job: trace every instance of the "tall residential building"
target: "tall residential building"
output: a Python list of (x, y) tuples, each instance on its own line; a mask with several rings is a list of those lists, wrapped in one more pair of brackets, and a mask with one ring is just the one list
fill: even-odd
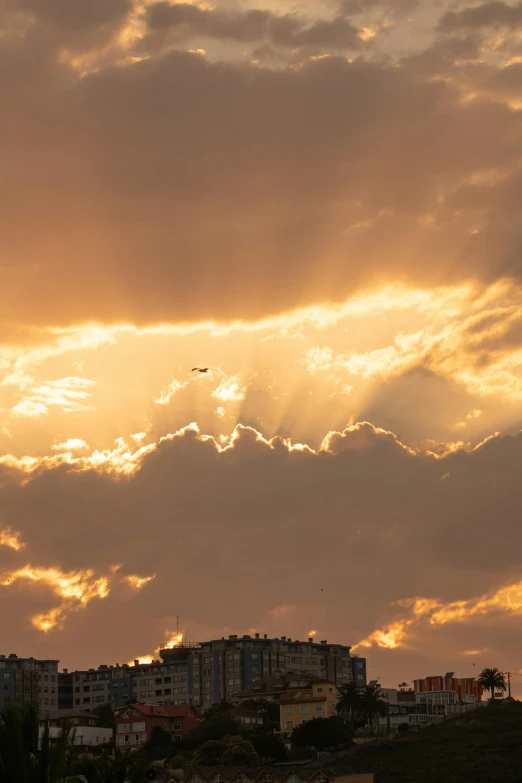
[(137, 660), (132, 664), (101, 665), (96, 669), (65, 671), (57, 676), (58, 700), (55, 704), (61, 709), (75, 709), (91, 710), (100, 704), (111, 703), (115, 709), (124, 706), (131, 702), (162, 706), (176, 706), (191, 704), (201, 711), (205, 711), (222, 699), (238, 703), (243, 698), (242, 692), (268, 678), (300, 677), (307, 683), (311, 678), (329, 680), (338, 686), (353, 681), (360, 685), (366, 684), (366, 661), (351, 654), (348, 646), (315, 641), (311, 638), (304, 642), (284, 637), (273, 639), (257, 634), (198, 643), (184, 643), (172, 648), (163, 645), (160, 651), (161, 659), (144, 665)]
[(233, 702), (239, 700), (241, 691), (247, 689), (255, 682), (267, 678), (289, 674), (325, 679), (338, 686), (354, 681), (361, 685), (366, 684), (366, 660), (350, 654), (350, 646), (329, 643), (325, 640), (317, 642), (311, 637), (305, 642), (285, 637), (270, 639), (265, 635), (256, 634), (239, 636), (235, 635), (197, 644), (182, 644), (175, 647), (161, 646), (160, 656), (165, 663), (186, 664), (188, 695), (192, 703), (204, 711), (223, 699)]
[(187, 661), (165, 663), (157, 660), (149, 664), (141, 664), (136, 660), (133, 665), (124, 664), (108, 665), (100, 665), (97, 669), (81, 670), (70, 672), (66, 670), (59, 675), (59, 709), (80, 708), (86, 710), (91, 710), (100, 704), (111, 703), (115, 709), (132, 702), (169, 706), (188, 704), (192, 703), (192, 692), (189, 688)]
[(0, 708), (3, 708), (5, 704), (17, 702), (31, 702), (37, 705), (42, 711), (58, 707), (58, 660), (40, 660), (33, 658), (21, 658), (14, 654), (7, 655), (0, 655)]

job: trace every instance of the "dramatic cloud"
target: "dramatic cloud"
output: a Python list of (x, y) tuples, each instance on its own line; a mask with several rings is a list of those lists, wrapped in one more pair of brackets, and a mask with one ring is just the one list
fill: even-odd
[(15, 531), (14, 533), (10, 528), (0, 530), (0, 546), (4, 546), (9, 547), (17, 551), (24, 547), (25, 545), (20, 539), (20, 533)]
[[(117, 1), (81, 12), (64, 3), (26, 4), (30, 19), (18, 34), (0, 36), (4, 112), (9, 119), (1, 133), (6, 165), (0, 197), (5, 226), (2, 238), (2, 272), (5, 294), (0, 323), (6, 334), (21, 326), (68, 324), (95, 320), (113, 323), (252, 318), (301, 305), (340, 299), (377, 282), (402, 280), (427, 285), (520, 276), (517, 195), (520, 175), (520, 116), (500, 88), (495, 102), (489, 97), (504, 66), (486, 58), (481, 67), (463, 66), (462, 56), (434, 47), (419, 67), (419, 55), (384, 57), (388, 38), (358, 17), (358, 27), (347, 16), (304, 20), (264, 10), (232, 10), (193, 5), (147, 4), (131, 9)], [(280, 65), (263, 67), (249, 42), (271, 47)], [(107, 45), (93, 37), (87, 52), (75, 55), (76, 29), (89, 36), (97, 29)], [(38, 417), (45, 402), (26, 400), (17, 413)], [(331, 55), (342, 46), (364, 47), (355, 61)], [(182, 41), (156, 42), (156, 31), (178, 31)], [(239, 43), (228, 61), (223, 48), (230, 38)], [(12, 10), (5, 18), (4, 30), (12, 30)], [(48, 32), (48, 24), (61, 32), (57, 39)], [(221, 42), (214, 53), (208, 39)]]
[(11, 649), (80, 666), (158, 656), (158, 645), (252, 631), (343, 640), (368, 654), (368, 672), (390, 684), (447, 669), (473, 674), (472, 664), (516, 668), (522, 630), (519, 520), (522, 404), (522, 92), (521, 3), (440, 0), (306, 0), (295, 13), (282, 3), (127, 0), (0, 0), (1, 182), (0, 287), (0, 624)]
[(522, 23), (522, 3), (511, 4), (495, 0), (470, 7), (458, 11), (449, 11), (441, 18), (438, 29), (445, 32), (464, 29), (474, 29), (486, 27), (497, 27), (502, 26), (506, 27), (517, 26)]
[[(522, 436), (491, 438), (469, 453), (460, 447), (442, 456), (412, 451), (390, 433), (363, 422), (328, 435), (320, 449), (296, 448), (278, 437), (268, 440), (252, 429), (239, 427), (225, 446), (192, 428), (164, 438), (141, 457), (132, 477), (115, 482), (110, 471), (101, 472), (75, 460), (53, 467), (43, 465), (29, 477), (15, 468), (3, 469), (3, 505), (6, 518), (27, 518), (20, 532), (42, 564), (53, 557), (69, 565), (64, 569), (27, 565), (6, 571), (3, 588), (13, 590), (16, 582), (50, 587), (63, 603), (32, 613), (32, 623), (42, 631), (62, 627), (60, 642), (65, 660), (74, 655), (74, 634), (65, 634), (81, 608), (85, 632), (100, 616), (91, 599), (103, 597), (116, 614), (99, 649), (116, 659), (128, 659), (137, 646), (126, 650), (126, 632), (119, 638), (127, 613), (119, 619), (117, 607), (124, 598), (110, 589), (118, 584), (147, 588), (147, 605), (135, 602), (133, 610), (140, 618), (155, 607), (147, 622), (150, 649), (161, 640), (175, 613), (171, 597), (189, 577), (193, 588), (183, 596), (183, 613), (197, 628), (224, 633), (207, 602), (205, 586), (212, 584), (214, 602), (227, 606), (227, 627), (283, 630), (304, 636), (312, 624), (324, 638), (335, 636), (346, 643), (394, 648), (407, 641), (407, 648), (426, 656), (418, 628), (427, 626), (443, 637), (455, 657), (463, 649), (496, 649), (495, 630), (480, 624), (494, 616), (509, 614), (515, 623), (520, 613), (520, 580), (505, 578), (517, 574), (519, 481), (516, 467), (522, 455)], [(349, 628), (338, 619), (366, 573), (375, 569), (386, 581), (386, 603), (378, 579), (367, 583), (364, 605), (351, 602)], [(284, 580), (267, 581), (261, 592), (250, 577), (253, 551), (258, 561), (286, 574)], [(381, 632), (371, 632), (374, 619), (387, 610), (390, 600), (398, 603), (397, 614)], [(482, 546), (492, 536), (510, 540), (509, 550)], [(317, 575), (304, 586), (297, 577), (303, 568)], [(422, 598), (406, 600), (413, 583), (420, 586)], [(239, 579), (245, 600), (239, 604), (232, 600)], [(456, 631), (463, 623), (469, 631), (466, 648)], [(114, 562), (124, 562), (128, 576), (120, 576)], [(234, 581), (220, 578), (229, 568), (235, 571)], [(81, 533), (87, 524), (92, 533), (86, 540)], [(464, 582), (470, 597), (460, 597)], [(51, 635), (44, 649), (52, 650)], [(327, 561), (326, 572), (316, 564)], [(141, 535), (146, 518), (147, 537)], [(122, 528), (110, 523), (120, 519)]]
[(331, 20), (315, 21), (311, 23), (292, 15), (276, 15), (268, 11), (224, 12), (191, 4), (161, 2), (149, 6), (147, 17), (149, 28), (153, 31), (169, 29), (177, 31), (176, 40), (189, 40), (199, 36), (243, 42), (262, 42), (285, 47), (327, 47), (335, 50), (360, 49), (366, 37), (363, 30), (356, 27), (346, 18), (338, 17)]
[[(522, 614), (522, 581), (504, 586), (491, 595), (468, 600), (454, 601), (445, 604), (435, 599), (407, 599), (396, 602), (398, 606), (410, 609), (409, 617), (391, 623), (385, 630), (378, 630), (373, 632), (365, 639), (357, 644), (354, 648), (369, 648), (374, 644), (386, 648), (395, 648), (406, 642), (408, 634), (412, 627), (426, 620), (432, 625), (443, 625), (449, 623), (470, 621), (476, 615), (483, 615), (502, 612)], [(479, 655), (479, 650), (467, 650), (464, 655)]]

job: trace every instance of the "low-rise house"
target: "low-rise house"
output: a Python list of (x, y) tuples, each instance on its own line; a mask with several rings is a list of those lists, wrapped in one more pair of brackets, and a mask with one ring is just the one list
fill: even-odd
[(97, 727), (99, 723), (97, 714), (79, 709), (68, 709), (66, 710), (51, 710), (41, 713), (40, 722), (41, 727), (47, 723), (52, 728), (64, 728), (68, 726), (74, 728), (83, 727)]
[[(109, 745), (113, 742), (114, 735), (113, 730), (109, 728), (89, 727), (77, 727), (74, 732), (74, 745), (77, 750), (81, 751), (82, 749), (86, 750), (95, 747)], [(51, 739), (58, 739), (63, 729), (56, 727), (49, 727), (49, 734)], [(40, 726), (39, 735), (41, 739), (44, 732), (44, 728)]]
[(380, 688), (380, 697), (388, 706), (388, 714), (376, 719), (377, 732), (381, 734), (396, 733), (401, 724), (407, 723), (409, 728), (416, 729), (440, 723), (454, 715), (464, 713), (488, 705), (481, 700), (482, 690), (474, 678), (454, 678), (452, 672), (443, 677), (431, 677), (415, 681), (415, 690)]
[(242, 725), (246, 727), (252, 727), (257, 725), (261, 725), (264, 721), (262, 715), (254, 711), (239, 706), (233, 708), (231, 711), (231, 715)]
[(442, 704), (456, 701), (460, 701), (470, 703), (481, 701), (483, 690), (475, 677), (459, 678), (455, 678), (453, 672), (449, 672), (444, 677), (440, 676), (432, 676), (421, 679), (416, 679), (414, 682), (415, 695), (429, 695), (433, 702)]
[(335, 683), (325, 680), (318, 680), (313, 682), (306, 688), (291, 690), (281, 695), (280, 700), (280, 721), (281, 733), (289, 734), (299, 725), (314, 718), (327, 718), (337, 713), (336, 707), (339, 691)]
[(63, 730), (68, 727), (72, 730), (74, 737), (74, 745), (77, 750), (89, 750), (95, 747), (111, 744), (114, 739), (114, 733), (112, 728), (99, 728), (97, 716), (90, 712), (74, 709), (68, 710), (51, 710), (41, 714), (39, 734), (42, 738), (46, 724), (49, 728), (50, 739), (57, 739)]
[(182, 739), (199, 724), (200, 716), (191, 704), (163, 706), (144, 704), (134, 704), (115, 711), (116, 725), (116, 747), (132, 749), (136, 749), (141, 747), (150, 740), (152, 731), (157, 725), (168, 733), (174, 741)]
[(296, 690), (310, 687), (311, 683), (321, 678), (315, 676), (294, 674), (283, 676), (275, 676), (258, 680), (253, 683), (247, 688), (238, 693), (238, 699), (242, 701), (259, 699), (270, 702), (279, 703), (281, 696), (291, 690)]

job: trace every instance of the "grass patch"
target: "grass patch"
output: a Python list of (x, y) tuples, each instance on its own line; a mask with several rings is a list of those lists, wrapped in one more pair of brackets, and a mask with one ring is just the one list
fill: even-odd
[(424, 729), (403, 739), (383, 742), (375, 745), (361, 746), (351, 758), (351, 764), (356, 771), (374, 772), (377, 783), (472, 783), (522, 783), (522, 702), (495, 704), (449, 720), (442, 724)]

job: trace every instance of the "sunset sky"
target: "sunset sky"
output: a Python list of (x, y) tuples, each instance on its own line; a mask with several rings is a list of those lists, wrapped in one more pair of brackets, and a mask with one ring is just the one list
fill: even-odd
[[(520, 673), (522, 633), (522, 2), (450, 0), (204, 0), (184, 3), (141, 0), (0, 0), (0, 215), (0, 622), (3, 654), (58, 658), (71, 669), (148, 657), (179, 628), (191, 641), (254, 632), (347, 643), (368, 658), (368, 675), (388, 686), (449, 670), (468, 677), (488, 665)], [(195, 365), (212, 367), (208, 374), (190, 373)]]

